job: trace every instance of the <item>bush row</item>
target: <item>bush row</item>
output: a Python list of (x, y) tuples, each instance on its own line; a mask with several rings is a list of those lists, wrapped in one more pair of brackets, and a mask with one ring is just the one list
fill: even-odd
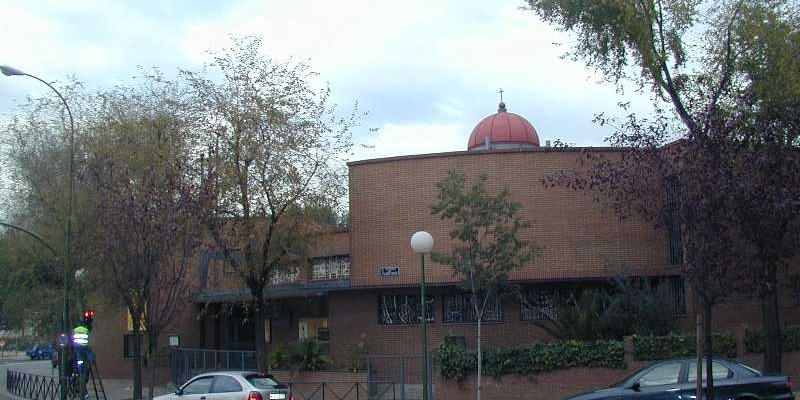
[[(506, 374), (533, 375), (544, 372), (575, 367), (626, 368), (623, 341), (590, 341), (570, 340), (553, 343), (535, 343), (529, 346), (488, 348), (483, 351), (483, 370), (485, 375), (499, 378)], [(691, 357), (695, 355), (696, 336), (671, 334), (666, 336), (633, 336), (634, 360), (647, 361), (683, 357)], [(436, 363), (439, 373), (444, 379), (461, 381), (478, 370), (476, 353), (455, 341), (445, 340), (439, 347), (435, 355)], [(736, 342), (735, 335), (731, 333), (714, 334), (713, 341), (714, 355), (732, 358), (736, 357)], [(785, 330), (784, 351), (800, 350), (800, 326)], [(748, 351), (763, 350), (763, 337), (758, 333), (748, 332), (747, 341)]]
[[(483, 370), (486, 375), (498, 378), (506, 374), (532, 375), (543, 372), (576, 367), (625, 368), (624, 349), (622, 342), (614, 341), (596, 341), (590, 342), (571, 340), (546, 344), (537, 342), (529, 346), (497, 348), (491, 348), (483, 351)], [(445, 340), (436, 352), (436, 364), (442, 377), (449, 380), (461, 381), (467, 376), (476, 372), (477, 368), (476, 352), (468, 351), (464, 346)]]
[[(666, 336), (633, 336), (634, 354), (634, 359), (642, 361), (657, 360), (681, 357), (690, 357), (696, 354), (696, 336), (671, 334)], [(735, 335), (731, 333), (713, 334), (713, 353), (719, 356), (732, 358), (736, 356), (736, 342)]]
[[(800, 351), (800, 326), (791, 326), (783, 329), (782, 335), (782, 348), (784, 352), (795, 351)], [(763, 331), (751, 331), (747, 330), (745, 338), (745, 344), (748, 352), (755, 353), (763, 353), (765, 349), (765, 341)]]

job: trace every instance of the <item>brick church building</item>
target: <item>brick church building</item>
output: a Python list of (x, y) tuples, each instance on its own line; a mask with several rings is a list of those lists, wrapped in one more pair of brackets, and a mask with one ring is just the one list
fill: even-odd
[[(408, 245), (411, 234), (422, 229), (433, 234), (435, 251), (448, 252), (450, 225), (430, 212), (437, 195), (436, 183), (445, 178), (449, 170), (458, 170), (471, 180), (485, 173), (490, 191), (508, 187), (513, 199), (522, 204), (520, 215), (532, 223), (523, 236), (543, 249), (538, 258), (511, 274), (511, 279), (523, 287), (533, 308), (511, 298), (492, 303), (487, 313), (483, 337), (486, 345), (519, 345), (549, 338), (537, 325), (560, 290), (602, 283), (618, 275), (655, 277), (670, 290), (680, 326), (689, 330), (692, 324), (691, 296), (680, 274), (679, 258), (668, 234), (634, 218), (622, 220), (593, 201), (591, 196), (564, 187), (544, 188), (542, 179), (563, 169), (574, 168), (580, 148), (555, 148), (542, 144), (531, 122), (500, 105), (498, 111), (476, 124), (463, 151), (362, 160), (348, 163), (350, 229), (331, 233), (320, 242), (311, 264), (276, 276), (270, 292), (276, 306), (265, 326), (269, 346), (289, 346), (305, 338), (315, 338), (327, 345), (331, 357), (338, 365), (347, 362), (349, 349), (358, 346), (373, 356), (420, 354), (419, 295), (420, 271), (419, 258)], [(234, 306), (248, 300), (248, 292), (217, 253), (202, 254), (193, 268), (201, 289), (159, 344), (180, 349), (254, 350), (254, 324), (243, 307)], [(474, 347), (475, 328), (467, 297), (457, 287), (451, 269), (430, 262), (425, 268), (430, 297), (429, 349), (436, 348), (446, 335), (462, 336), (469, 347)], [(112, 316), (97, 319), (94, 346), (106, 378), (130, 377), (131, 337), (124, 313)], [(714, 329), (724, 330), (745, 322), (753, 326), (761, 325), (758, 304), (719, 305)], [(612, 157), (620, 148), (591, 148)], [(785, 316), (788, 322), (800, 322), (797, 313)]]

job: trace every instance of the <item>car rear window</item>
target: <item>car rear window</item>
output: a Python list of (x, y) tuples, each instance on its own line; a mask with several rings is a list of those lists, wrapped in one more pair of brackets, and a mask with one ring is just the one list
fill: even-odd
[(269, 389), (279, 385), (280, 384), (270, 376), (254, 374), (252, 375), (245, 376), (245, 379), (255, 387), (259, 389)]
[(747, 375), (752, 376), (760, 376), (761, 372), (745, 364), (741, 363), (736, 364), (746, 371), (743, 372)]

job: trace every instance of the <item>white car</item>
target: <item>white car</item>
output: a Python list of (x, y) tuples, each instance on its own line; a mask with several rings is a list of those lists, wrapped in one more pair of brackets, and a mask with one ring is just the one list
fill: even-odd
[(178, 388), (175, 393), (156, 397), (153, 400), (292, 400), (288, 386), (278, 383), (271, 375), (250, 371), (220, 371), (197, 375)]

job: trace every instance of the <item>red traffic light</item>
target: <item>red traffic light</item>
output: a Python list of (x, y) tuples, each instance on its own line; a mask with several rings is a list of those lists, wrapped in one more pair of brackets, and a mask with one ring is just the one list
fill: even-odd
[(83, 316), (85, 320), (92, 320), (95, 316), (95, 311), (92, 309), (85, 309), (83, 312)]

